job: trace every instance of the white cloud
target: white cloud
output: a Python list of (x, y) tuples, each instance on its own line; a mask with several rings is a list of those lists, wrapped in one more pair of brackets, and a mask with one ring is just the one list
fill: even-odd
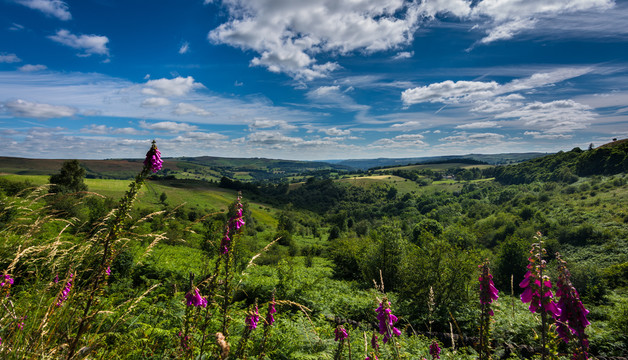
[(333, 107), (345, 109), (351, 111), (364, 111), (369, 110), (370, 106), (357, 104), (350, 96), (346, 95), (346, 93), (352, 91), (354, 87), (350, 87), (343, 91), (341, 89), (339, 85), (335, 85), (331, 86), (321, 86), (306, 93), (306, 97), (311, 101), (321, 107)]
[(9, 54), (4, 53), (0, 54), (0, 63), (15, 63), (23, 61), (15, 54)]
[(230, 45), (246, 50), (253, 50), (260, 55), (251, 61), (251, 65), (262, 66), (273, 72), (283, 72), (295, 78), (307, 80), (323, 77), (338, 67), (333, 61), (321, 65), (317, 63), (316, 56), (322, 53), (333, 53), (346, 54), (357, 50), (367, 53), (395, 49), (408, 44), (412, 41), (420, 17), (417, 3), (400, 0), (385, 1), (377, 0), (350, 1), (344, 0), (317, 0), (282, 2), (271, 0), (248, 1), (244, 0), (223, 0), (232, 18), (228, 22), (211, 31), (208, 36), (211, 41)]
[(142, 92), (144, 94), (162, 97), (179, 96), (185, 96), (194, 89), (205, 88), (201, 83), (196, 82), (192, 76), (186, 77), (177, 77), (173, 79), (167, 79), (163, 78), (154, 80), (148, 80), (143, 89)]
[(208, 133), (200, 131), (190, 131), (185, 134), (185, 136), (179, 136), (179, 138), (182, 138), (190, 140), (201, 140), (212, 141), (225, 140), (229, 138), (228, 136), (222, 134), (216, 133)]
[(13, 24), (8, 28), (10, 31), (19, 31), (24, 30), (25, 27), (23, 25), (15, 23), (11, 23)]
[(578, 103), (572, 100), (558, 100), (546, 103), (537, 101), (527, 104), (523, 107), (496, 115), (495, 118), (508, 119), (514, 118), (523, 122), (526, 127), (534, 127), (534, 131), (541, 130), (546, 133), (551, 133), (555, 134), (569, 132), (585, 128), (595, 119), (596, 115), (589, 106)]
[(472, 10), (472, 16), (476, 18), (487, 18), (489, 23), (483, 26), (488, 27), (486, 37), (479, 41), (486, 44), (494, 41), (509, 39), (524, 30), (532, 29), (537, 23), (539, 19), (558, 18), (563, 15), (592, 10), (600, 11), (604, 11), (612, 8), (615, 4), (613, 0), (529, 0), (525, 1), (511, 0), (482, 0)]
[(92, 35), (82, 35), (78, 36), (71, 33), (67, 30), (63, 29), (60, 30), (54, 35), (49, 36), (50, 39), (54, 41), (72, 48), (83, 51), (83, 53), (79, 56), (89, 56), (93, 54), (109, 56), (109, 49), (106, 47), (109, 40), (106, 36)]
[(405, 131), (409, 131), (423, 128), (423, 124), (421, 122), (417, 121), (405, 121), (407, 122), (393, 124), (389, 127), (394, 130)]
[(535, 139), (548, 139), (552, 140), (557, 139), (569, 139), (573, 137), (573, 135), (559, 134), (550, 134), (542, 133), (534, 131), (527, 131), (523, 134), (527, 136), (531, 136)]
[[(549, 86), (566, 80), (584, 75), (593, 71), (593, 67), (566, 67), (542, 73), (536, 73), (526, 78), (516, 79), (508, 83), (501, 85), (494, 81), (487, 82), (473, 81), (456, 81), (448, 80), (438, 83), (433, 83), (425, 86), (408, 89), (402, 92), (401, 98), (405, 106), (428, 102), (437, 102), (449, 104), (464, 102), (485, 100), (503, 94)], [(522, 99), (520, 94), (511, 94), (494, 100), (502, 107), (511, 101)], [(477, 111), (486, 111), (498, 104), (480, 103)]]
[(516, 19), (501, 24), (489, 30), (488, 35), (480, 40), (481, 43), (487, 44), (494, 41), (501, 40), (507, 40), (513, 38), (515, 35), (523, 30), (534, 28), (537, 21), (534, 19)]
[(42, 119), (51, 118), (69, 117), (74, 115), (77, 111), (76, 109), (66, 106), (62, 106), (31, 102), (20, 99), (12, 101), (4, 103), (4, 107), (8, 109), (14, 116), (21, 117)]
[(455, 135), (450, 136), (439, 139), (439, 141), (447, 143), (451, 145), (489, 145), (495, 142), (501, 142), (505, 136), (500, 134), (492, 133), (470, 133), (462, 132)]
[(369, 147), (380, 148), (404, 149), (411, 148), (422, 147), (426, 147), (428, 144), (421, 140), (424, 138), (422, 134), (403, 134), (390, 138), (385, 138), (379, 139), (370, 144)]
[(159, 122), (155, 123), (149, 123), (145, 121), (140, 121), (140, 127), (144, 129), (157, 131), (170, 132), (175, 132), (173, 133), (182, 132), (191, 132), (197, 130), (198, 128), (197, 126), (184, 123), (180, 123), (168, 121)]
[(189, 52), (189, 44), (190, 43), (187, 42), (183, 43), (178, 52), (180, 54), (185, 54)]
[(165, 106), (170, 105), (171, 101), (166, 98), (158, 97), (152, 97), (146, 99), (142, 101), (141, 106), (144, 107), (161, 107)]
[(495, 91), (499, 86), (496, 82), (460, 81), (455, 82), (449, 80), (439, 83), (435, 83), (425, 86), (406, 90), (402, 92), (401, 98), (405, 106), (426, 102), (451, 102), (455, 103), (461, 101), (468, 101), (475, 98), (487, 97), (493, 95)]
[(409, 52), (405, 51), (406, 52), (400, 52), (393, 56), (393, 60), (398, 60), (412, 58), (414, 55), (414, 51)]
[(41, 11), (47, 15), (52, 16), (64, 21), (70, 20), (72, 18), (71, 14), (68, 10), (68, 5), (64, 1), (58, 0), (17, 0), (17, 2), (32, 9)]
[(251, 121), (250, 121), (248, 125), (250, 130), (261, 129), (266, 129), (276, 127), (282, 130), (293, 130), (297, 129), (297, 127), (288, 123), (284, 120), (274, 120), (262, 118), (257, 118)]
[(345, 130), (339, 129), (335, 127), (331, 127), (333, 128), (325, 129), (320, 129), (319, 131), (324, 133), (330, 136), (345, 136), (350, 134), (351, 132), (349, 129)]
[(39, 64), (37, 65), (26, 64), (18, 68), (19, 71), (29, 72), (46, 70), (47, 68), (47, 66)]
[(194, 114), (198, 116), (209, 116), (213, 115), (212, 113), (203, 109), (192, 104), (186, 103), (178, 103), (174, 110), (174, 114), (181, 115)]
[(479, 122), (476, 122), (465, 124), (458, 125), (454, 128), (459, 129), (476, 129), (493, 128), (497, 128), (501, 127), (498, 122), (490, 121), (483, 121)]
[(80, 132), (89, 134), (100, 135), (120, 134), (131, 135), (137, 135), (142, 133), (138, 130), (130, 127), (122, 128), (118, 128), (110, 127), (103, 125), (92, 124), (80, 130)]

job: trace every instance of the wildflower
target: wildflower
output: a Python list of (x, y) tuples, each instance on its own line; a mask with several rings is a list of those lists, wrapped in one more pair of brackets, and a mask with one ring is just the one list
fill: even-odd
[(245, 322), (249, 330), (255, 330), (259, 321), (259, 314), (257, 304), (254, 311), (250, 312), (250, 314), (246, 317)]
[(188, 350), (190, 349), (189, 340), (189, 336), (187, 335), (183, 335), (183, 334), (180, 330), (177, 336), (181, 338), (180, 342), (182, 350)]
[(144, 163), (145, 168), (149, 168), (154, 174), (161, 169), (163, 165), (163, 161), (161, 159), (161, 154), (156, 145), (155, 139), (154, 141), (153, 139), (151, 147), (147, 153), (145, 158)]
[[(489, 272), (488, 262), (487, 262), (482, 265), (478, 266), (482, 269), (482, 274), (478, 280), (480, 284), (480, 303), (484, 305), (490, 304), (495, 300), (499, 298), (498, 293), (499, 293), (494, 284), (493, 279), (492, 281), (493, 276)], [(492, 310), (489, 314), (493, 315)]]
[(275, 306), (275, 301), (274, 296), (269, 304), (268, 310), (266, 318), (266, 324), (269, 326), (271, 326), (275, 321), (273, 314), (277, 312)]
[(243, 206), (241, 202), (241, 196), (238, 196), (235, 206), (236, 210), (235, 214), (230, 218), (226, 227), (225, 232), (222, 239), (220, 247), (222, 254), (227, 254), (229, 251), (231, 242), (230, 233), (237, 231), (242, 227), (245, 223), (243, 219)]
[(2, 276), (0, 276), (0, 295), (2, 291), (3, 292), (6, 292), (6, 297), (9, 297), (9, 291), (12, 284), (13, 286), (14, 280), (10, 275), (6, 274)]
[(187, 301), (186, 305), (189, 306), (202, 307), (206, 307), (207, 305), (207, 299), (206, 299), (200, 295), (198, 288), (194, 287), (194, 294), (191, 293), (193, 292), (188, 292), (185, 296), (185, 297)]
[(435, 341), (433, 341), (429, 348), (429, 352), (433, 359), (440, 359), (440, 356), (441, 350), (437, 342)]
[(560, 310), (551, 299), (553, 295), (551, 290), (552, 286), (550, 279), (542, 273), (546, 266), (546, 262), (541, 258), (545, 251), (542, 247), (542, 242), (533, 244), (532, 255), (529, 259), (528, 270), (519, 286), (524, 289), (520, 297), (523, 303), (530, 303), (529, 310), (534, 313), (545, 313), (550, 315), (556, 319), (560, 314)]
[(398, 321), (397, 317), (391, 313), (390, 304), (385, 298), (380, 304), (380, 305), (375, 311), (378, 313), (377, 318), (379, 322), (379, 333), (384, 335), (383, 341), (384, 345), (393, 335), (400, 336), (401, 334), (400, 330), (394, 327), (394, 323)]
[(376, 333), (373, 333), (371, 340), (371, 345), (374, 350), (378, 351), (379, 349), (378, 337), (377, 337)]
[(105, 271), (106, 275), (109, 276), (111, 275), (111, 271), (110, 267), (107, 267)]
[(557, 253), (559, 273), (556, 295), (560, 297), (558, 304), (561, 310), (560, 316), (557, 319), (557, 333), (567, 344), (572, 336), (578, 340), (581, 353), (587, 359), (588, 341), (585, 332), (585, 328), (590, 324), (586, 317), (589, 312), (584, 306), (580, 300), (578, 292), (572, 284), (570, 280), (571, 275), (566, 266), (566, 262), (559, 257), (561, 256)]
[(58, 274), (56, 274), (54, 280), (53, 278), (53, 282), (56, 284), (57, 282), (58, 284), (59, 278)]
[(335, 341), (342, 341), (348, 338), (348, 332), (343, 328), (345, 327), (339, 326), (334, 330), (335, 336)]
[(72, 284), (73, 274), (69, 274), (69, 279), (61, 293), (57, 301), (56, 306), (58, 307), (62, 306), (63, 302), (67, 299), (70, 291), (72, 287)]

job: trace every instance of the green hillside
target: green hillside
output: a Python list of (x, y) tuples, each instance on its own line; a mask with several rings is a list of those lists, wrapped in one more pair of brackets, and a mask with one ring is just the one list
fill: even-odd
[[(223, 359), (227, 343), (230, 358), (293, 359), (333, 359), (364, 356), (364, 345), (380, 359), (426, 359), (435, 341), (442, 350), (442, 359), (477, 359), (480, 336), (491, 343), (492, 358), (517, 359), (540, 358), (543, 338), (554, 359), (569, 359), (586, 337), (588, 356), (600, 358), (622, 357), (628, 350), (628, 173), (623, 168), (625, 145), (618, 143), (585, 151), (573, 150), (503, 167), (449, 162), (388, 168), (372, 173), (332, 175), (326, 170), (297, 183), (267, 181), (180, 179), (142, 172), (136, 181), (87, 178), (88, 192), (48, 193), (49, 175), (0, 175), (0, 323), (0, 358)], [(543, 316), (521, 301), (529, 271), (544, 263), (543, 273), (551, 280), (551, 300), (568, 311), (556, 284), (576, 289), (590, 325), (567, 343), (555, 332), (562, 320)], [(499, 298), (480, 304), (480, 266), (488, 266)], [(384, 345), (377, 310), (381, 304), (399, 319), (392, 322), (389, 341)], [(243, 162), (219, 166), (238, 168), (242, 178), (247, 166), (278, 172), (280, 162)], [(265, 322), (274, 297), (275, 314), (272, 326)], [(334, 341), (341, 325), (350, 337), (344, 341)], [(562, 168), (572, 171), (570, 178), (551, 175)], [(586, 172), (593, 158), (600, 165), (592, 175)], [(524, 181), (505, 181), (496, 175), (518, 179), (525, 173)], [(568, 284), (564, 282), (565, 265), (570, 275)], [(480, 335), (480, 323), (491, 330)], [(249, 326), (259, 314), (257, 327)], [(538, 255), (544, 262), (530, 262)], [(238, 223), (241, 208), (244, 224)], [(225, 339), (216, 342), (218, 332)]]

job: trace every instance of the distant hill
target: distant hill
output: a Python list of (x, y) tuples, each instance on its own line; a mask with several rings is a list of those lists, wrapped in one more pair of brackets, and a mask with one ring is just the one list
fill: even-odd
[[(321, 162), (283, 160), (259, 158), (228, 158), (205, 156), (197, 157), (164, 158), (164, 167), (159, 175), (179, 178), (218, 181), (224, 176), (245, 181), (281, 179), (299, 174), (316, 171), (349, 171), (354, 169), (344, 165)], [(86, 170), (86, 177), (93, 178), (128, 179), (133, 178), (141, 168), (143, 159), (109, 159), (105, 160), (79, 160), (81, 164)], [(8, 157), (0, 157), (0, 172), (24, 175), (51, 175), (57, 173), (65, 159), (35, 159)]]
[(464, 159), (470, 159), (493, 165), (500, 165), (516, 163), (546, 155), (547, 153), (530, 152), (528, 153), (514, 153), (492, 154), (479, 154), (457, 155), (425, 157), (401, 158), (388, 158), (366, 159), (330, 160), (326, 161), (336, 164), (364, 170), (375, 168), (398, 166), (413, 165), (425, 163), (443, 163), (448, 161)]
[(515, 184), (530, 183), (536, 181), (555, 181), (571, 183), (577, 181), (578, 176), (605, 175), (611, 175), (623, 172), (628, 172), (628, 139), (615, 141), (586, 151), (577, 147), (567, 152), (561, 151), (557, 153), (533, 159), (514, 165), (498, 167), (494, 169), (494, 178), (502, 184)]

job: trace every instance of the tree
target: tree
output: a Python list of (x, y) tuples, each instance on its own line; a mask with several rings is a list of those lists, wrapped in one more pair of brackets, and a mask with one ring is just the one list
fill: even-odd
[(73, 193), (83, 191), (87, 191), (88, 187), (84, 182), (85, 169), (81, 167), (78, 160), (70, 160), (64, 162), (58, 174), (55, 174), (50, 177), (49, 182), (53, 185), (49, 191), (53, 193)]

